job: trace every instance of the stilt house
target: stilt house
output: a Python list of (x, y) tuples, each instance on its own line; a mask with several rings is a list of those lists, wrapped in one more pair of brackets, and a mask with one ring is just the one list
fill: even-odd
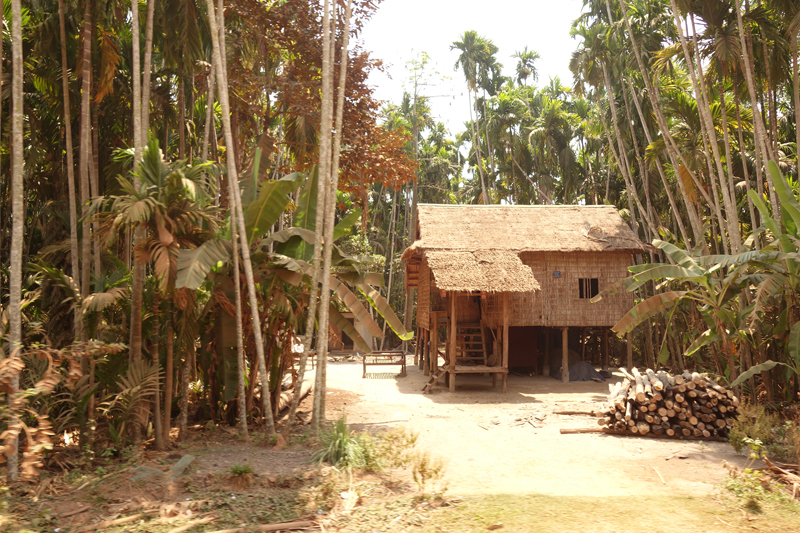
[(524, 367), (549, 372), (550, 339), (554, 329), (561, 330), (562, 379), (568, 380), (567, 361), (570, 331), (583, 350), (592, 330), (601, 339), (604, 363), (608, 356), (608, 331), (633, 305), (632, 295), (624, 292), (608, 296), (593, 304), (590, 299), (628, 275), (628, 266), (633, 264), (633, 255), (650, 250), (635, 235), (613, 206), (573, 206), (440, 205), (420, 204), (418, 208), (416, 240), (403, 254), (408, 288), (417, 288), (417, 354), (432, 385), (442, 376), (446, 376), (451, 391), (455, 391), (456, 375), (466, 373), (492, 374), (495, 387), (500, 377), (504, 391), (509, 367)]

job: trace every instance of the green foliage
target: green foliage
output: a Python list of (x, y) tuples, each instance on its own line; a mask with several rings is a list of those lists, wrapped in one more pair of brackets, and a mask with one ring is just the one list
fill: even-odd
[(241, 464), (234, 464), (230, 469), (230, 474), (235, 477), (244, 476), (253, 474), (253, 470), (249, 465)]
[(313, 454), (312, 460), (320, 463), (327, 462), (346, 471), (351, 471), (355, 469), (376, 471), (380, 469), (379, 461), (375, 454), (375, 450), (370, 436), (352, 432), (346, 422), (346, 417), (344, 416), (335, 422), (331, 428), (323, 431), (320, 436), (322, 448)]
[(729, 442), (738, 453), (748, 450), (755, 459), (760, 458), (762, 454), (770, 458), (778, 460), (793, 460), (795, 456), (793, 437), (793, 425), (791, 421), (782, 423), (779, 416), (762, 405), (754, 404), (741, 404), (740, 413), (734, 423), (729, 435)]

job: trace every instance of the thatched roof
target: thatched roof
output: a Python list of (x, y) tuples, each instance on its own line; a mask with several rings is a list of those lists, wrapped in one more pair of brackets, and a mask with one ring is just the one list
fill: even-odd
[(568, 206), (442, 205), (420, 204), (418, 208), (418, 224), (419, 238), (404, 254), (404, 259), (410, 258), (418, 251), (505, 251), (517, 253), (543, 251), (576, 252), (621, 252), (640, 253), (650, 248), (639, 240), (613, 206)]
[(432, 271), (438, 288), (442, 290), (451, 291), (519, 292), (528, 292), (539, 290), (539, 283), (535, 280), (530, 267), (524, 265), (516, 254), (507, 252), (496, 252), (478, 251), (472, 252), (434, 251), (426, 251), (425, 256)]

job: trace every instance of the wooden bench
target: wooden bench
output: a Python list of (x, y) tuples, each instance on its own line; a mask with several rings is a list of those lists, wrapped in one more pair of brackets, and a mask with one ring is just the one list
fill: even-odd
[(374, 366), (401, 365), (400, 376), (406, 376), (406, 354), (402, 351), (399, 350), (395, 351), (374, 351), (363, 356), (363, 373), (362, 378), (366, 378), (367, 369), (367, 365)]

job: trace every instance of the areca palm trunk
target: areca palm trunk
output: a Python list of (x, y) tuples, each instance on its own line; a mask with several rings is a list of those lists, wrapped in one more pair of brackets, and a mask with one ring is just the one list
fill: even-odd
[[(656, 160), (657, 168), (667, 195), (673, 214), (673, 218), (677, 223), (682, 236), (688, 248), (690, 241), (675, 201), (665, 173), (659, 157)], [(653, 140), (640, 105), (638, 98), (635, 92), (632, 82), (628, 79), (628, 83), (634, 104), (647, 140), (648, 144), (652, 144)], [(691, 219), (691, 212), (695, 211), (692, 205), (686, 204), (687, 210), (690, 211), (690, 221)]]
[(146, 146), (149, 133), (150, 103), (153, 38), (154, 12), (155, 0), (147, 0), (148, 7), (145, 34), (145, 42), (143, 72), (141, 103), (141, 146)]
[[(24, 224), (24, 212), (23, 197), (24, 193), (23, 176), (24, 165), (23, 142), (23, 106), (22, 29), (21, 4), (20, 0), (11, 0), (12, 16), (12, 126), (11, 167), (12, 189), (11, 197), (13, 214), (10, 259), (9, 300), (9, 325), (10, 357), (19, 357), (22, 347), (22, 325), (21, 302), (22, 280), (22, 263)], [(16, 481), (18, 477), (18, 439), (14, 439), (12, 452), (7, 459), (7, 481)], [(19, 377), (15, 375), (12, 379), (10, 393), (14, 395), (19, 387)]]
[[(141, 161), (145, 137), (142, 133), (141, 112), (141, 80), (139, 76), (140, 58), (139, 36), (140, 32), (138, 6), (138, 2), (134, 1), (132, 5), (132, 78), (133, 101), (132, 105), (134, 160), (133, 186), (138, 189), (142, 185), (136, 173), (136, 168)], [(129, 362), (140, 362), (142, 353), (142, 318), (143, 312), (144, 268), (141, 259), (137, 258), (137, 254), (133, 254), (133, 262), (131, 296), (131, 312), (129, 338)], [(133, 231), (131, 249), (144, 239), (144, 229), (137, 225)], [(141, 439), (141, 429), (139, 424), (133, 424), (133, 441), (138, 443)], [(164, 448), (163, 436), (159, 434), (156, 444)], [(154, 401), (159, 402), (158, 393)], [(161, 429), (160, 420), (157, 429)]]
[(207, 82), (206, 113), (204, 135), (201, 156), (204, 161), (208, 161), (208, 152), (211, 134), (214, 127), (213, 122), (214, 85), (215, 83), (215, 72), (214, 65), (212, 64), (208, 75)]
[[(331, 269), (335, 222), (336, 200), (336, 194), (338, 187), (340, 157), (347, 70), (350, 24), (352, 0), (348, 0), (345, 11), (344, 27), (342, 29), (342, 44), (338, 88), (338, 98), (336, 108), (336, 118), (334, 127), (331, 168), (328, 189), (328, 199), (325, 210), (325, 220), (323, 258), (323, 274), (320, 301), (320, 341), (318, 347), (319, 355), (319, 372), (321, 376), (321, 386), (315, 396), (320, 398), (319, 409), (315, 417), (317, 424), (324, 422), (326, 409), (327, 342), (329, 329), (330, 289), (331, 276), (327, 275)], [(330, 82), (333, 77), (333, 63), (335, 32), (330, 33), (331, 45), (331, 57)], [(330, 99), (333, 99), (333, 87), (329, 81)]]
[[(612, 151), (628, 188), (628, 196), (633, 224), (635, 225), (634, 204), (631, 200), (632, 195), (636, 205), (643, 214), (646, 223), (654, 233), (656, 233), (642, 205), (630, 171), (630, 167), (619, 128), (619, 120), (607, 66), (605, 62), (601, 62), (606, 90), (606, 92), (612, 114), (612, 119), (614, 131), (616, 136), (619, 153), (615, 152), (612, 146)], [(610, 135), (609, 136), (609, 142), (611, 142)], [(633, 231), (637, 231), (635, 226)], [(605, 120), (603, 120), (605, 129)]]
[(168, 302), (167, 321), (166, 355), (165, 372), (164, 401), (164, 407), (162, 427), (164, 444), (169, 443), (169, 435), (171, 427), (171, 412), (173, 393), (174, 359), (174, 306), (171, 297)]
[[(627, 121), (630, 129), (631, 139), (641, 176), (646, 206), (645, 216), (650, 228), (654, 235), (657, 235), (657, 226), (654, 221), (653, 217), (655, 213), (653, 209), (649, 187), (649, 182), (647, 169), (639, 148), (639, 144), (633, 126), (634, 123), (631, 111), (625, 83), (623, 76), (620, 86), (625, 105)], [(631, 181), (633, 184), (633, 175), (631, 175)]]
[[(774, 158), (768, 142), (765, 127), (759, 111), (753, 69), (751, 63), (752, 55), (751, 44), (745, 35), (741, 11), (741, 0), (736, 0), (736, 6), (737, 22), (740, 40), (743, 51), (743, 62), (746, 81), (753, 111), (754, 133), (756, 151), (761, 153), (762, 162), (758, 164), (759, 172), (763, 163)], [(768, 190), (773, 208), (773, 215), (780, 224), (781, 216), (780, 204), (779, 204), (769, 172), (762, 172), (765, 176), (769, 185)]]
[[(59, 0), (59, 22), (61, 51), (63, 103), (64, 107), (65, 147), (67, 163), (67, 179), (70, 225), (70, 246), (71, 274), (76, 283), (79, 279), (79, 261), (77, 223), (77, 207), (75, 185), (74, 161), (72, 131), (67, 59), (64, 0)], [(73, 320), (73, 333), (75, 341), (79, 340), (81, 333), (82, 318), (80, 308), (75, 305)], [(0, 14), (0, 23), (2, 19)]]
[(216, 66), (219, 88), (219, 98), (222, 110), (223, 130), (228, 151), (226, 157), (229, 185), (234, 188), (233, 195), (234, 203), (231, 207), (233, 220), (237, 222), (240, 235), (242, 259), (247, 281), (253, 331), (257, 354), (259, 373), (262, 384), (263, 413), (266, 425), (266, 432), (269, 436), (275, 433), (275, 429), (268, 391), (268, 383), (259, 311), (254, 278), (240, 194), (238, 187), (238, 175), (236, 165), (236, 156), (233, 152), (234, 143), (231, 125), (226, 69), (224, 61), (225, 42), (224, 35), (224, 8), (221, 0), (217, 9), (211, 0), (206, 0), (208, 9), (213, 51), (213, 61)]
[[(330, 177), (332, 128), (333, 124), (333, 79), (332, 34), (331, 25), (332, 11), (329, 0), (325, 0), (323, 4), (322, 43), (322, 79), (319, 153), (318, 198), (316, 226), (317, 234), (321, 237), (325, 234), (324, 221), (326, 219), (329, 190), (328, 184)], [(312, 417), (312, 429), (313, 433), (319, 433), (320, 423), (319, 417), (322, 409), (321, 371), (323, 343), (327, 341), (326, 327), (322, 320), (323, 305), (322, 298), (322, 290), (319, 290), (319, 327), (316, 344), (317, 352), (317, 368), (315, 376), (315, 386)], [(315, 268), (319, 269), (319, 281), (324, 280), (330, 274), (323, 269), (324, 259), (324, 250), (321, 239), (315, 243)], [(316, 254), (318, 248), (321, 255)]]
[[(695, 175), (691, 170), (680, 152), (672, 136), (660, 105), (660, 97), (648, 76), (648, 72), (641, 57), (641, 53), (637, 46), (627, 14), (624, 1), (620, 3), (626, 23), (639, 70), (643, 78), (648, 96), (655, 114), (659, 128), (666, 143), (668, 155), (677, 175), (679, 174), (680, 162), (692, 179), (699, 193), (703, 195), (710, 205), (714, 205)], [(682, 181), (678, 175), (677, 182), (689, 213), (695, 235), (696, 242), (705, 246), (705, 237), (702, 224), (698, 220), (696, 213), (689, 209), (690, 201)], [(605, 0), (610, 19), (611, 21), (611, 12), (609, 0)], [(717, 216), (721, 225), (723, 219), (717, 211)]]
[[(692, 82), (703, 134), (704, 144), (710, 145), (711, 152), (716, 166), (717, 178), (719, 182), (726, 214), (724, 227), (720, 221), (720, 229), (726, 228), (732, 251), (737, 254), (741, 247), (741, 236), (738, 229), (735, 206), (732, 204), (729, 185), (725, 180), (725, 175), (722, 165), (717, 136), (710, 109), (710, 101), (703, 77), (702, 66), (698, 58), (698, 72), (695, 71), (694, 63), (691, 58), (675, 0), (670, 0), (676, 27)], [(717, 194), (713, 171), (709, 169), (715, 199)], [(722, 240), (726, 254), (728, 246), (724, 236)], [(695, 51), (697, 54), (697, 44), (695, 35)], [(708, 159), (708, 148), (705, 152)]]
[[(740, 152), (740, 156), (742, 164), (747, 194), (747, 198), (752, 230), (755, 230), (759, 225), (752, 199), (750, 197), (751, 185), (744, 141), (740, 106), (738, 96), (734, 94), (734, 100), (736, 112), (737, 129)], [(760, 238), (755, 238), (754, 243), (756, 249), (760, 249)], [(734, 80), (734, 87), (738, 85), (735, 75)]]
[(179, 159), (183, 161), (186, 157), (185, 126), (185, 91), (183, 70), (182, 65), (179, 69), (178, 80), (178, 96), (179, 118)]
[[(235, 299), (235, 319), (237, 335), (237, 369), (238, 411), (239, 429), (241, 437), (248, 438), (247, 415), (246, 410), (245, 379), (246, 365), (245, 365), (242, 333), (243, 329), (241, 291), (239, 261), (239, 255), (237, 243), (238, 233), (236, 226), (232, 220), (231, 227), (231, 236), (233, 267), (233, 279)], [(236, 201), (233, 197), (233, 188), (229, 182), (228, 190), (229, 194), (229, 203), (232, 204)]]
[[(83, 25), (82, 80), (82, 95), (81, 104), (79, 164), (80, 194), (81, 198), (83, 219), (82, 224), (81, 247), (81, 274), (80, 283), (81, 293), (84, 298), (90, 294), (90, 277), (91, 255), (89, 222), (86, 217), (90, 192), (89, 187), (89, 161), (91, 149), (90, 85), (92, 68), (91, 59), (92, 24), (92, 1), (86, 0)], [(88, 372), (88, 360), (84, 357), (82, 364), (84, 372)], [(83, 337), (85, 341), (87, 331), (83, 330)]]
[(792, 58), (793, 88), (793, 97), (795, 116), (796, 142), (796, 150), (800, 153), (800, 67), (798, 64), (798, 39), (797, 30), (794, 30), (791, 38)]

